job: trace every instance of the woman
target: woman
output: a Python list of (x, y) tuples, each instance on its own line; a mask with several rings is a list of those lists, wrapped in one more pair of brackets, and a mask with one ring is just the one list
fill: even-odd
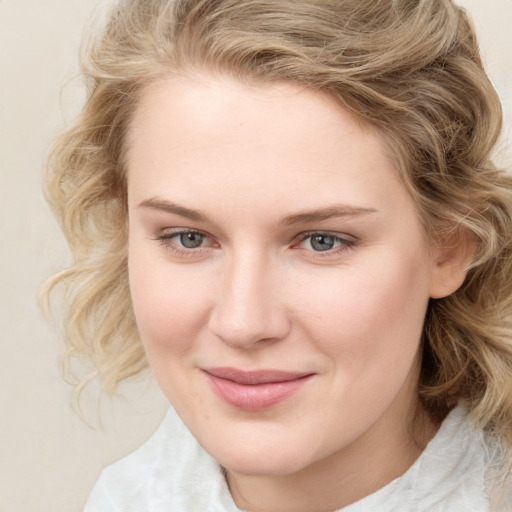
[(510, 510), (510, 451), (512, 444), (512, 363), (511, 322), (512, 180), (489, 159), (501, 125), (500, 103), (482, 68), (473, 30), (464, 12), (450, 1), (218, 0), (130, 1), (121, 2), (113, 11), (105, 32), (92, 43), (83, 61), (91, 92), (80, 118), (55, 144), (47, 178), (47, 194), (75, 254), (74, 265), (53, 279), (68, 289), (66, 320), (69, 356), (85, 354), (93, 360), (106, 392), (148, 364), (173, 408), (156, 434), (136, 452), (104, 471), (85, 510), (376, 511)]

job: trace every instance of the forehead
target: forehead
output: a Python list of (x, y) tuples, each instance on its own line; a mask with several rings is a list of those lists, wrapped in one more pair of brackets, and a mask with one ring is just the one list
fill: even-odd
[[(294, 82), (264, 82), (250, 83), (237, 80), (228, 75), (212, 75), (195, 73), (170, 77), (150, 85), (143, 90), (131, 123), (128, 140), (128, 149), (147, 143), (148, 128), (152, 129), (151, 138), (158, 132), (183, 138), (193, 131), (192, 144), (201, 145), (206, 137), (211, 138), (219, 134), (228, 135), (239, 142), (248, 142), (248, 135), (253, 143), (269, 143), (269, 134), (280, 135), (275, 139), (275, 146), (302, 138), (311, 141), (304, 150), (320, 150), (334, 140), (338, 146), (350, 136), (366, 138), (365, 143), (383, 149), (379, 135), (369, 124), (351, 114), (333, 98), (324, 92), (316, 91)], [(317, 137), (327, 131), (336, 134), (328, 139)]]
[(394, 167), (386, 155), (381, 137), (373, 128), (357, 119), (328, 95), (293, 83), (247, 84), (226, 76), (204, 76), (200, 77), (174, 77), (151, 85), (142, 94), (130, 127), (127, 158), (129, 195), (136, 196), (169, 194), (178, 201), (180, 193), (189, 194), (193, 190), (243, 203), (252, 192), (276, 201), (286, 190), (286, 202), (291, 205), (295, 197), (302, 202), (301, 207), (316, 207), (316, 199), (334, 202), (360, 202), (359, 206), (367, 207), (369, 189), (379, 182), (379, 201), (385, 200), (386, 191), (397, 188), (398, 182)]

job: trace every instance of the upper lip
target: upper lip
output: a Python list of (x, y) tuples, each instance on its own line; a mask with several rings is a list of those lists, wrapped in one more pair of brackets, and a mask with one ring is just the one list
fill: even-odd
[(250, 385), (285, 382), (295, 380), (306, 377), (313, 374), (310, 372), (296, 372), (271, 369), (266, 369), (247, 371), (231, 367), (215, 367), (203, 369), (205, 372), (215, 377), (235, 382), (239, 384)]

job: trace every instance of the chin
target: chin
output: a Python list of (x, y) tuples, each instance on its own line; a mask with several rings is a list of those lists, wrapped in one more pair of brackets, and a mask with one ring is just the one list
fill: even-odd
[(279, 460), (264, 460), (269, 454), (259, 454), (260, 460), (258, 460), (253, 457), (245, 459), (237, 457), (236, 461), (230, 460), (225, 464), (220, 464), (229, 472), (246, 476), (262, 476), (273, 477), (284, 476), (296, 473), (305, 468), (306, 465), (297, 460), (289, 460), (285, 457), (279, 456)]
[(248, 446), (244, 440), (242, 447), (240, 443), (232, 443), (222, 449), (206, 450), (229, 472), (249, 476), (283, 476), (295, 473), (303, 469), (313, 462), (312, 460), (300, 451), (300, 447), (294, 446), (286, 446), (281, 442), (273, 442), (259, 447), (254, 445)]

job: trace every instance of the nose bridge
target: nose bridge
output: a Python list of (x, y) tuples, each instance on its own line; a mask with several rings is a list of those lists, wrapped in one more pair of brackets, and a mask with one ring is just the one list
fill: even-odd
[(226, 264), (221, 281), (221, 285), (210, 320), (210, 330), (225, 342), (239, 348), (247, 348), (260, 341), (279, 339), (286, 334), (288, 327), (288, 321), (286, 317), (283, 300), (277, 287), (276, 276), (277, 272), (275, 266), (267, 255), (257, 248), (248, 247), (233, 253)]

